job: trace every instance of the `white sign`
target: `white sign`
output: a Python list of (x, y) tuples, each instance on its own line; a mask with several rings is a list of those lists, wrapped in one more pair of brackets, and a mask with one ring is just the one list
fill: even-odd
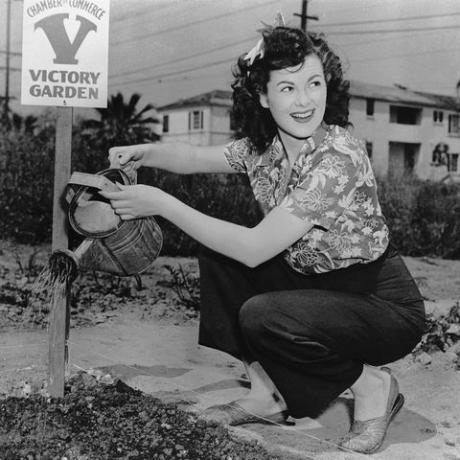
[(109, 0), (24, 0), (23, 23), (22, 73), (21, 104), (34, 105), (80, 107), (107, 107), (109, 12)]

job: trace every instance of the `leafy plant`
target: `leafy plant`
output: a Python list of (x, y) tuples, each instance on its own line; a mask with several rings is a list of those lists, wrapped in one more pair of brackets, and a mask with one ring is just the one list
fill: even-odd
[(38, 255), (41, 251), (41, 249), (34, 249), (28, 257), (27, 263), (24, 264), (19, 252), (16, 248), (14, 251), (15, 259), (21, 274), (26, 277), (29, 282), (35, 279), (42, 269), (42, 268), (38, 263), (37, 265), (36, 259)]
[(3, 238), (12, 237), (19, 241), (32, 243), (49, 239), (51, 235), (52, 219), (52, 183), (49, 178), (53, 176), (53, 158), (52, 143), (49, 139), (48, 130), (45, 128), (35, 136), (25, 132), (9, 131), (0, 128), (0, 233)]
[(178, 269), (170, 265), (165, 265), (165, 269), (168, 270), (172, 277), (172, 282), (167, 284), (170, 285), (181, 301), (187, 308), (191, 308), (195, 311), (199, 311), (200, 307), (200, 291), (199, 278), (186, 271), (183, 266), (179, 264)]
[(379, 181), (378, 188), (380, 202), (391, 232), (393, 241), (403, 255), (416, 256), (430, 256), (456, 259), (460, 258), (460, 240), (458, 236), (460, 232), (460, 184), (446, 184), (420, 180), (412, 176), (406, 176), (398, 179), (390, 178)]
[(427, 315), (427, 329), (420, 342), (414, 351), (415, 354), (419, 351), (424, 351), (428, 352), (441, 350), (444, 351), (451, 346), (460, 340), (460, 303), (458, 302), (453, 306), (452, 306), (447, 315), (442, 315), (438, 318), (431, 314)]
[(115, 146), (154, 142), (161, 138), (153, 129), (153, 126), (159, 123), (159, 119), (153, 116), (147, 116), (155, 107), (151, 104), (147, 104), (141, 110), (137, 107), (141, 96), (135, 92), (126, 102), (121, 92), (109, 98), (107, 108), (95, 110), (99, 113), (99, 119), (82, 120), (75, 126), (73, 136), (73, 152), (75, 153), (72, 166), (74, 170), (94, 173), (109, 167), (108, 158), (108, 152), (111, 147)]
[(138, 111), (137, 106), (141, 98), (140, 94), (134, 93), (127, 102), (124, 99), (123, 94), (119, 92), (108, 99), (107, 108), (97, 108), (96, 110), (100, 116), (99, 120), (92, 119), (82, 121), (81, 126), (84, 129), (93, 129), (100, 133), (104, 133), (104, 138), (110, 138), (116, 141), (129, 137), (144, 138), (145, 142), (157, 140), (160, 137), (151, 131), (150, 124), (160, 124), (159, 119), (153, 116), (144, 116), (155, 108), (152, 104), (148, 104)]
[[(0, 280), (0, 303), (1, 307), (0, 324), (42, 327), (47, 327), (51, 297), (50, 286), (42, 283), (42, 276), (47, 267), (41, 267), (30, 261), (35, 259), (36, 254), (32, 253), (29, 259), (32, 269), (23, 266), (17, 254), (16, 258), (19, 262), (17, 270), (9, 274), (8, 281)], [(112, 310), (123, 307), (130, 301), (136, 304), (144, 301), (144, 295), (135, 288), (131, 279), (116, 277), (102, 273), (81, 273), (72, 285), (70, 300), (70, 312), (73, 324), (81, 325), (94, 323), (111, 315)]]

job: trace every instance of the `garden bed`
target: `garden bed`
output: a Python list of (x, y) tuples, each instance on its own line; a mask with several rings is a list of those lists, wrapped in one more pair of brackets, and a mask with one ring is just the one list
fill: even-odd
[(280, 458), (269, 453), (257, 442), (235, 439), (224, 426), (213, 426), (172, 404), (164, 404), (160, 400), (133, 389), (119, 380), (108, 384), (102, 383), (94, 376), (84, 373), (80, 373), (68, 381), (63, 398), (51, 399), (45, 395), (35, 394), (23, 398), (9, 397), (0, 401), (0, 449), (3, 460), (108, 460), (120, 459), (143, 460), (168, 460), (172, 459), (207, 460), (274, 460)]

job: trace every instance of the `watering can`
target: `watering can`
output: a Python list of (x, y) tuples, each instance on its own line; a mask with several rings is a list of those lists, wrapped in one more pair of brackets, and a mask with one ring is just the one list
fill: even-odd
[(116, 191), (120, 189), (115, 182), (130, 186), (136, 182), (135, 172), (129, 176), (122, 169), (107, 169), (94, 174), (74, 172), (69, 180), (66, 198), (68, 205), (68, 220), (73, 229), (79, 234), (85, 237), (82, 243), (73, 251), (68, 250), (58, 251), (70, 257), (78, 268), (105, 272), (120, 276), (136, 276), (148, 269), (156, 259), (161, 249), (163, 240), (162, 231), (153, 217), (149, 217), (123, 221), (114, 211), (109, 201), (99, 194), (99, 191)]

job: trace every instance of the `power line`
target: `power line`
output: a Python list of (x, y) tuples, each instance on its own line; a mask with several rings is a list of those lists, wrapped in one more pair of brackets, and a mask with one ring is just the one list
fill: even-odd
[(120, 83), (116, 83), (112, 86), (118, 86), (123, 85), (129, 83), (137, 83), (145, 81), (154, 80), (159, 80), (166, 77), (169, 77), (199, 70), (213, 66), (220, 65), (226, 63), (234, 62), (236, 60), (233, 58), (229, 59), (226, 59), (210, 63), (202, 64), (200, 66), (168, 73), (157, 75), (131, 80), (127, 82)]
[[(255, 39), (254, 37), (250, 37), (236, 42), (229, 43), (228, 45), (221, 46), (197, 53), (183, 57), (181, 57), (152, 66), (145, 67), (124, 72), (111, 76), (111, 78), (117, 78), (128, 75), (160, 68), (173, 63), (180, 62), (196, 57), (203, 56), (218, 51), (245, 43)], [(388, 40), (388, 39), (384, 39), (361, 42), (354, 43), (343, 45), (346, 46), (351, 46), (358, 45), (363, 43), (367, 44), (380, 42), (383, 40)], [(389, 40), (394, 40), (396, 38), (389, 38)]]
[[(170, 72), (163, 73), (158, 75), (154, 75), (149, 77), (143, 77), (139, 79), (130, 80), (124, 83), (119, 83), (121, 84), (134, 83), (151, 80), (167, 78), (173, 76), (182, 74), (193, 71), (200, 70), (209, 66), (219, 65), (225, 63), (235, 61), (235, 58), (228, 58), (230, 59), (221, 60), (214, 62), (208, 63), (204, 63), (197, 67), (188, 68)], [(415, 56), (419, 54), (430, 54), (438, 52), (443, 52), (448, 50), (443, 49), (439, 50), (428, 51), (420, 53), (412, 53), (403, 56), (407, 57)], [(354, 60), (351, 62), (364, 62), (368, 60), (389, 59), (387, 58), (380, 58), (379, 57), (366, 59)], [(147, 67), (142, 70), (150, 70), (158, 67), (156, 66), (154, 67)], [(122, 76), (121, 74), (113, 76), (114, 78)], [(199, 54), (207, 54), (205, 51)], [(134, 73), (137, 71), (133, 71), (129, 73)], [(451, 49), (456, 51), (456, 48)], [(218, 48), (224, 48), (223, 46)]]
[[(222, 73), (221, 72), (217, 73), (211, 73), (211, 74), (207, 72), (206, 74), (194, 75), (196, 76), (186, 75), (181, 77), (163, 78), (159, 80), (155, 81), (152, 81), (151, 84), (168, 84), (175, 83), (181, 81), (196, 80), (198, 79), (203, 80), (211, 78), (220, 77), (218, 76), (222, 77)], [(114, 85), (117, 86), (119, 85)]]
[(431, 15), (419, 16), (415, 16), (400, 18), (393, 18), (372, 20), (360, 21), (353, 21), (347, 22), (326, 24), (322, 24), (321, 27), (345, 26), (350, 25), (375, 24), (391, 22), (398, 22), (412, 20), (420, 20), (437, 18), (446, 17), (456, 16), (460, 15), (460, 12), (454, 12), (456, 13), (451, 13)]
[[(183, 57), (178, 58), (155, 65), (155, 68), (163, 67), (174, 63), (209, 54), (218, 51), (245, 43), (254, 39), (251, 37), (249, 38), (211, 49)], [(422, 19), (447, 16), (460, 15), (460, 13), (453, 13), (450, 15), (440, 15), (414, 16), (406, 18), (387, 19), (367, 21), (354, 21), (346, 23), (339, 23), (327, 24), (327, 26), (354, 24), (365, 24), (404, 20)], [(151, 70), (152, 66), (142, 68), (121, 73), (113, 76), (113, 78), (116, 78), (140, 72)], [(353, 44), (343, 45), (344, 46), (349, 46), (361, 44), (375, 43), (379, 40), (370, 42), (366, 41)], [(408, 29), (405, 33), (411, 32)]]
[[(131, 14), (132, 15), (125, 15), (119, 18), (114, 18), (111, 23), (116, 23), (121, 22), (135, 18), (135, 17), (144, 16), (146, 15), (145, 11), (139, 11), (139, 12)], [(166, 5), (159, 6), (155, 6), (155, 13), (159, 12), (158, 11), (171, 6), (173, 5), (169, 4), (164, 4)]]
[(9, 70), (10, 72), (12, 71), (16, 71), (14, 72), (19, 71), (20, 73), (21, 69), (21, 68), (12, 67), (0, 66), (0, 70)]
[[(321, 30), (325, 28), (331, 27), (353, 25), (375, 24), (393, 22), (400, 22), (412, 20), (421, 20), (445, 17), (458, 16), (460, 12), (455, 12), (453, 13), (439, 14), (420, 16), (413, 16), (402, 18), (392, 18), (361, 21), (353, 21), (337, 23), (329, 23), (331, 24), (323, 23), (321, 25)], [(188, 23), (186, 26), (176, 26), (140, 36), (131, 38), (129, 40), (117, 42), (117, 44), (125, 43), (129, 43), (136, 40), (141, 40), (179, 29), (215, 19), (228, 16), (230, 14), (234, 14), (264, 5), (259, 4), (236, 12), (212, 17)], [(302, 17), (301, 14), (294, 13), (294, 15)], [(275, 3), (275, 1), (271, 1), (266, 4)], [(353, 31), (345, 31), (344, 32), (350, 33)], [(316, 16), (310, 17), (316, 19)], [(454, 26), (445, 26), (449, 28)], [(362, 33), (360, 31), (355, 33)], [(383, 30), (387, 32), (387, 29)], [(333, 32), (326, 32), (329, 33)]]
[[(18, 52), (14, 52), (10, 51), (9, 54), (11, 56), (22, 56), (22, 53)], [(5, 50), (0, 50), (0, 54), (5, 54), (5, 55), (9, 52)]]
[[(377, 60), (386, 60), (394, 58), (396, 59), (404, 57), (411, 57), (421, 55), (425, 55), (429, 54), (438, 53), (448, 52), (460, 50), (460, 48), (456, 48), (446, 49), (440, 49), (416, 53), (403, 54), (399, 55), (395, 55), (387, 57), (380, 57), (351, 60), (352, 63), (361, 62), (365, 62)], [(200, 75), (195, 77), (183, 77), (179, 79), (173, 79), (168, 76), (175, 76), (172, 74), (162, 74), (164, 75), (152, 76), (130, 81), (129, 83), (140, 82), (145, 81), (162, 80), (157, 82), (162, 83), (171, 80), (181, 80), (207, 77), (208, 74), (204, 75)], [(203, 66), (192, 69), (188, 69), (182, 70), (176, 73), (177, 74), (185, 73), (189, 71), (203, 70)], [(229, 62), (232, 60), (226, 60), (224, 61), (220, 61), (213, 63), (208, 64), (209, 66), (221, 64), (225, 62)], [(116, 86), (120, 86), (120, 83), (117, 83)]]
[[(403, 38), (411, 38), (410, 36), (408, 37), (399, 37), (401, 36), (396, 37), (392, 36), (394, 37), (377, 38), (379, 39), (371, 40), (367, 40), (356, 42), (346, 43), (339, 45), (334, 45), (339, 47), (342, 48), (350, 46), (369, 45), (367, 44), (381, 43), (384, 41), (389, 41), (400, 40)], [(436, 31), (430, 31), (427, 33), (432, 33)], [(409, 32), (404, 32), (407, 33)]]
[(458, 48), (442, 49), (432, 50), (428, 51), (413, 53), (402, 54), (389, 56), (385, 57), (377, 57), (357, 59), (351, 59), (352, 64), (359, 62), (367, 62), (377, 60), (381, 60), (396, 59), (404, 57), (411, 57), (436, 53), (442, 53), (460, 50), (460, 48), (456, 47)]
[[(157, 69), (177, 62), (181, 62), (197, 57), (209, 54), (218, 51), (245, 43), (254, 40), (254, 36), (249, 38), (245, 39), (225, 45), (214, 48), (204, 51), (178, 58), (155, 65), (154, 68)], [(117, 78), (135, 73), (153, 69), (152, 66), (142, 68), (125, 72), (112, 76)]]
[[(222, 46), (183, 57), (164, 62), (155, 66), (155, 68), (163, 67), (167, 65), (208, 54), (245, 43), (253, 39), (252, 37)], [(114, 76), (114, 78), (123, 76), (152, 69), (152, 66), (149, 66), (121, 73)], [(409, 33), (415, 30), (439, 30), (438, 26), (433, 28), (398, 30), (397, 32), (403, 33)], [(366, 21), (360, 23), (362, 24), (384, 22), (397, 20), (399, 19), (391, 19), (384, 20)], [(412, 17), (409, 19), (416, 19), (414, 18), (422, 19), (434, 17), (440, 17), (446, 15), (433, 15), (429, 16), (422, 16)], [(373, 42), (366, 41), (364, 42), (359, 42), (354, 44), (344, 45), (342, 46), (349, 46), (362, 44), (375, 43)], [(327, 32), (334, 35), (337, 34), (344, 34), (341, 32)], [(372, 33), (375, 31), (361, 31), (359, 33)], [(395, 30), (383, 30), (386, 32), (396, 32)], [(341, 24), (354, 24), (358, 22), (353, 22), (347, 23), (340, 23)], [(327, 26), (339, 25), (339, 23), (333, 23)], [(456, 28), (459, 26), (449, 26), (449, 28)], [(460, 15), (460, 13), (454, 13), (451, 15)], [(405, 20), (410, 18), (404, 18)]]
[[(220, 64), (234, 62), (235, 60), (234, 58), (226, 59), (208, 63), (204, 63), (196, 67), (189, 68), (175, 71), (163, 73), (158, 75), (149, 76), (127, 81), (127, 82), (115, 84), (119, 86), (123, 84), (136, 83), (152, 80), (157, 80), (174, 76), (203, 69), (211, 66), (220, 65)], [(450, 50), (443, 49), (441, 50), (437, 50), (427, 51), (419, 53), (414, 53), (406, 54), (400, 57), (410, 57), (425, 54), (430, 54), (448, 51), (452, 51)], [(378, 57), (374, 58), (354, 60), (351, 62), (363, 62), (376, 60), (383, 59), (391, 59), (393, 56), (386, 58), (380, 58)], [(452, 50), (456, 50), (458, 48), (453, 48)], [(396, 58), (398, 56), (394, 56)]]
[(274, 3), (278, 3), (279, 0), (273, 0), (263, 3), (251, 6), (246, 8), (240, 9), (231, 13), (226, 13), (202, 19), (195, 21), (188, 22), (187, 24), (170, 27), (141, 36), (131, 38), (125, 41), (117, 42), (115, 44), (125, 43), (129, 43), (138, 40), (142, 40), (146, 38), (150, 38), (164, 33), (183, 29), (188, 27), (222, 18), (228, 18), (229, 15), (237, 14), (251, 10), (262, 6), (266, 6)]
[(392, 33), (415, 32), (423, 32), (427, 31), (436, 30), (456, 29), (460, 28), (460, 25), (453, 25), (449, 26), (439, 26), (419, 28), (395, 29), (388, 29), (366, 30), (344, 31), (335, 32), (333, 31), (328, 31), (327, 34), (334, 35), (353, 35), (360, 34), (358, 35), (367, 34)]

